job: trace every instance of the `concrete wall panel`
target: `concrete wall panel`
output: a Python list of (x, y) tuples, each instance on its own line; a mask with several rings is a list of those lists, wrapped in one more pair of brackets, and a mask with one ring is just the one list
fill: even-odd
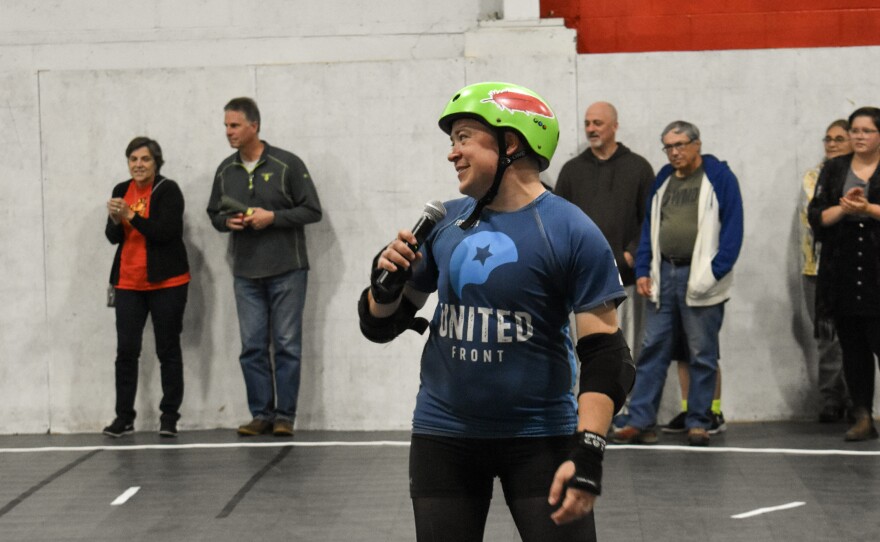
[[(659, 135), (667, 123), (678, 119), (691, 121), (700, 128), (704, 151), (727, 161), (739, 179), (745, 208), (745, 242), (735, 270), (735, 285), (727, 305), (721, 339), (724, 405), (731, 418), (749, 420), (812, 417), (820, 402), (816, 388), (816, 356), (800, 283), (796, 208), (802, 174), (821, 160), (824, 129), (833, 119), (846, 116), (858, 106), (875, 104), (876, 73), (855, 80), (845, 74), (877, 48), (732, 51), (717, 52), (591, 55), (578, 55), (578, 112), (596, 100), (611, 100), (621, 113), (618, 139), (648, 159), (657, 170), (667, 161), (660, 150)], [(662, 421), (677, 410), (678, 394), (665, 394)], [(587, 144), (581, 129), (579, 150)]]
[[(222, 107), (231, 96), (254, 94), (254, 70), (245, 67), (210, 70), (168, 70), (76, 72), (45, 72), (40, 77), (44, 147), (43, 155), (45, 200), (47, 269), (47, 308), (50, 331), (49, 369), (52, 388), (53, 431), (94, 430), (96, 421), (113, 418), (113, 361), (115, 357), (114, 311), (103, 306), (114, 249), (104, 237), (105, 204), (115, 184), (129, 178), (124, 149), (133, 136), (146, 135), (160, 142), (166, 163), (161, 172), (181, 185), (186, 202), (185, 235), (193, 274), (183, 336), (186, 384), (185, 423), (215, 424), (243, 417), (240, 401), (227, 402), (234, 395), (212, 391), (230, 381), (241, 387), (236, 357), (219, 356), (217, 352), (237, 352), (237, 321), (228, 299), (218, 298), (213, 291), (229, 280), (225, 262), (226, 240), (212, 229), (204, 212), (216, 164), (230, 152), (224, 139)], [(151, 339), (144, 344), (137, 408), (145, 424), (158, 418), (158, 364)], [(144, 337), (152, 337), (149, 326)], [(202, 390), (212, 389), (209, 398)]]
[(50, 393), (45, 354), (49, 345), (44, 298), (45, 268), (43, 245), (44, 223), (40, 159), (40, 107), (36, 74), (28, 71), (0, 72), (0, 123), (4, 128), (0, 133), (0, 148), (4, 148), (3, 188), (0, 193), (0, 301), (0, 411), (6, 413), (4, 425), (21, 432), (43, 432), (49, 428), (48, 400)]

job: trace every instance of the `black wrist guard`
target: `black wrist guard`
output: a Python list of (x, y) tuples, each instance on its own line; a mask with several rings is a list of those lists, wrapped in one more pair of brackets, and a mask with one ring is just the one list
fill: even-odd
[(619, 328), (615, 334), (599, 333), (584, 336), (578, 341), (576, 348), (581, 364), (579, 389), (578, 396), (586, 392), (596, 392), (604, 394), (610, 397), (614, 403), (615, 414), (624, 405), (627, 395), (633, 387), (636, 372), (629, 348)]
[(575, 475), (568, 481), (568, 486), (586, 491), (595, 495), (601, 495), (602, 467), (606, 442), (601, 435), (588, 431), (576, 432), (577, 443), (569, 458), (575, 464)]
[(397, 310), (390, 316), (383, 318), (379, 318), (372, 315), (369, 310), (368, 292), (372, 289), (367, 287), (362, 293), (358, 303), (358, 311), (360, 319), (360, 328), (363, 335), (372, 342), (381, 343), (388, 343), (409, 328), (422, 335), (429, 325), (426, 319), (414, 316), (419, 309), (408, 299), (403, 297)]
[[(374, 301), (381, 304), (390, 304), (397, 300), (401, 295), (407, 280), (411, 277), (412, 273), (411, 267), (405, 269), (401, 268), (394, 272), (391, 272), (377, 267), (377, 263), (382, 251), (380, 251), (375, 257), (372, 264), (371, 277), (371, 284), (370, 288)], [(384, 274), (388, 274), (387, 278), (383, 284), (379, 282), (379, 278)]]

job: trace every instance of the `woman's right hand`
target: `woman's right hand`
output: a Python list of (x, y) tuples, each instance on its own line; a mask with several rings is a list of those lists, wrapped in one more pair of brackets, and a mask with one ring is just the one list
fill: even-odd
[(868, 200), (865, 196), (864, 191), (861, 187), (852, 187), (840, 200), (840, 207), (844, 214), (853, 215), (863, 215), (867, 213)]
[(390, 272), (394, 272), (401, 268), (406, 269), (419, 260), (422, 256), (420, 252), (414, 251), (411, 248), (419, 243), (410, 230), (400, 230), (396, 239), (389, 244), (381, 253), (377, 261), (377, 269), (383, 269)]
[(120, 217), (119, 212), (121, 208), (119, 204), (120, 198), (112, 198), (106, 203), (109, 218), (114, 224), (118, 225), (121, 221)]

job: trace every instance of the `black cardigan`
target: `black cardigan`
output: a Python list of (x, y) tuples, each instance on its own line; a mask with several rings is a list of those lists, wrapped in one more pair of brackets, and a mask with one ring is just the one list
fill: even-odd
[[(843, 220), (827, 227), (822, 225), (822, 212), (830, 207), (838, 205), (853, 158), (853, 154), (832, 158), (824, 163), (818, 179), (814, 196), (808, 208), (808, 220), (813, 231), (816, 242), (821, 243), (820, 261), (816, 297), (816, 336), (827, 334), (835, 305), (834, 286), (842, 278), (837, 264), (849, 260), (848, 255), (840, 253), (840, 237), (843, 233)], [(880, 204), (880, 166), (867, 182), (866, 196), (871, 204)], [(880, 249), (880, 220), (868, 220), (866, 224), (866, 233), (874, 247)], [(874, 277), (878, 280), (873, 286), (880, 289), (880, 277)], [(875, 253), (880, 254), (880, 250)]]
[[(179, 186), (172, 180), (157, 175), (154, 183), (150, 199), (150, 213), (147, 219), (136, 214), (130, 222), (131, 226), (140, 232), (146, 238), (147, 266), (147, 278), (149, 282), (156, 283), (188, 272), (189, 268), (186, 250), (182, 239), (183, 227), (184, 198)], [(108, 217), (105, 229), (105, 235), (112, 244), (118, 244), (110, 275), (110, 284), (118, 284), (122, 248), (124, 241), (124, 228), (122, 223), (116, 224)], [(111, 197), (124, 198), (132, 179), (115, 185)]]

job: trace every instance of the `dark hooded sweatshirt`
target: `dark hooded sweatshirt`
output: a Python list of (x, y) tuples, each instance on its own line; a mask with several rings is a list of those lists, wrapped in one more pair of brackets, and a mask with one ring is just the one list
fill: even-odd
[(618, 142), (618, 148), (608, 160), (599, 160), (589, 148), (565, 164), (560, 173), (554, 192), (582, 209), (598, 226), (611, 246), (624, 284), (628, 286), (635, 283), (635, 272), (626, 262), (623, 253), (627, 250), (634, 258), (639, 244), (641, 226), (646, 210), (646, 198), (654, 179), (654, 173), (649, 163), (641, 156), (632, 152), (624, 145)]

